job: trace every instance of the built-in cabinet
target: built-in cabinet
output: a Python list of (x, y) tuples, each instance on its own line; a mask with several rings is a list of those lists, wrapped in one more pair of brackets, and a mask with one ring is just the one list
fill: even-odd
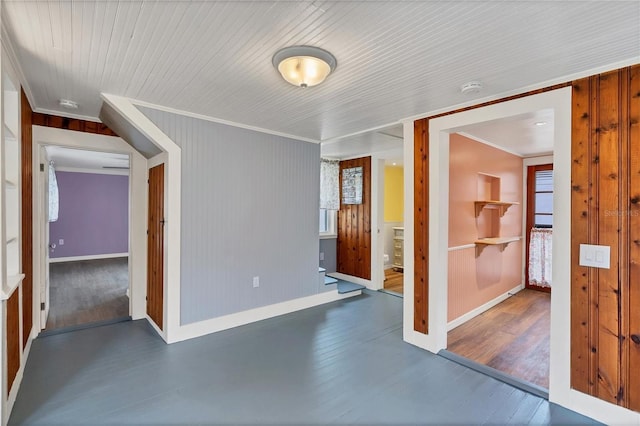
[(393, 241), (393, 262), (392, 266), (396, 269), (404, 269), (403, 262), (404, 254), (403, 256), (404, 238), (404, 227), (393, 227), (394, 234)]
[(22, 244), (21, 211), (21, 155), (20, 86), (12, 76), (4, 56), (1, 64), (0, 89), (0, 216), (0, 316), (2, 323), (2, 369), (3, 373), (1, 407), (2, 424), (6, 424), (10, 410), (17, 393), (16, 382), (20, 380), (23, 357), (22, 324), (21, 308), (22, 292), (21, 285), (24, 278), (21, 257)]

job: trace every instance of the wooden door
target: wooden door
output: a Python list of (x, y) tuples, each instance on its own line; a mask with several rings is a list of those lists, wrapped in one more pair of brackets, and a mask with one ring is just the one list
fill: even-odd
[(529, 247), (531, 230), (535, 227), (552, 229), (553, 219), (552, 199), (553, 197), (553, 164), (540, 165), (529, 166), (527, 170), (527, 200), (526, 225), (525, 236), (526, 240), (525, 275), (525, 287), (528, 288), (548, 292), (552, 290), (548, 287), (543, 287), (529, 283)]
[(164, 252), (164, 163), (149, 169), (148, 190), (149, 197), (148, 202), (148, 239), (147, 284), (147, 313), (160, 329), (163, 330), (163, 300), (164, 264), (163, 260)]
[[(340, 196), (341, 202), (338, 214), (337, 245), (337, 272), (369, 280), (371, 275), (371, 157), (340, 161)], [(349, 204), (343, 203), (343, 179), (344, 169), (361, 168), (362, 172), (362, 199), (360, 204)]]

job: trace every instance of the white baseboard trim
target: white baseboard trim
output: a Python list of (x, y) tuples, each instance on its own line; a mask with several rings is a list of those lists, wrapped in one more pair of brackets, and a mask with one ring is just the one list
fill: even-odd
[(505, 300), (512, 295), (520, 291), (525, 287), (521, 284), (504, 293), (484, 304), (461, 316), (453, 320), (447, 324), (447, 331), (450, 331), (455, 328), (470, 320), (495, 306)]
[(174, 332), (169, 332), (167, 343), (174, 343), (233, 328), (255, 322), (305, 309), (354, 296), (360, 295), (362, 291), (357, 291), (344, 294), (339, 294), (336, 290), (327, 292), (270, 305), (211, 319), (181, 326)]
[(120, 253), (102, 254), (96, 255), (76, 256), (56, 258), (50, 258), (48, 263), (55, 263), (75, 261), (89, 260), (104, 259), (115, 258), (128, 257), (130, 253)]
[(344, 274), (337, 272), (333, 272), (326, 275), (336, 278), (347, 281), (367, 287), (367, 288), (375, 291), (377, 289), (373, 287), (372, 281), (357, 277)]

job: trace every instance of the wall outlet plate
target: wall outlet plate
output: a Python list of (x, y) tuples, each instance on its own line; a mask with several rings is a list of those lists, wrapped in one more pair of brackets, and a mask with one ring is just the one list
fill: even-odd
[(583, 266), (607, 269), (610, 269), (610, 246), (580, 244), (579, 266)]
[(260, 277), (256, 276), (254, 277), (253, 278), (253, 288), (258, 288), (259, 286), (259, 278)]

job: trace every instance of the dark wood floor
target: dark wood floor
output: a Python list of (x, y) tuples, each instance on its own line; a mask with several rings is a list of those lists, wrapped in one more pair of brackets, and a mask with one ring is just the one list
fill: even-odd
[(167, 346), (145, 321), (132, 321), (35, 339), (9, 424), (329, 424), (549, 424), (590, 423), (589, 419), (544, 400), (402, 341), (402, 299), (382, 293), (365, 291), (361, 296), (300, 311)]
[(390, 291), (398, 293), (403, 295), (403, 271), (397, 271), (393, 269), (385, 269), (385, 276), (384, 289)]
[(498, 305), (449, 332), (448, 337), (448, 350), (469, 359), (496, 369), (523, 380), (548, 388), (549, 382), (549, 368), (550, 310), (550, 294), (533, 290), (525, 289)]
[(123, 258), (92, 260), (55, 263), (50, 263), (50, 310), (46, 326), (48, 330), (129, 316), (129, 299), (126, 294), (128, 286), (128, 258)]

